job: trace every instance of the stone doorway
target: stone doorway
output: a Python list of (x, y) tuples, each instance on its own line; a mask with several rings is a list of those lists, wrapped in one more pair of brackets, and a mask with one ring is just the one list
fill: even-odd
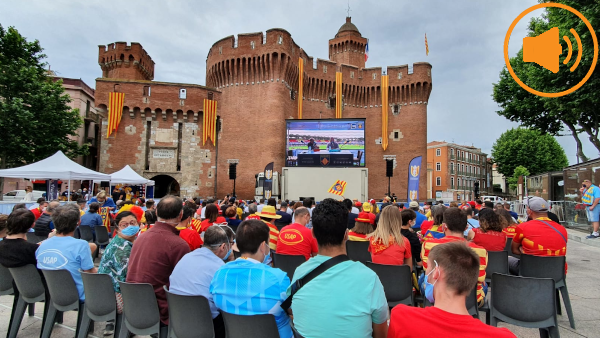
[(151, 180), (155, 181), (154, 192), (154, 198), (161, 198), (167, 195), (171, 195), (180, 196), (180, 185), (176, 179), (168, 175), (158, 175), (151, 178)]

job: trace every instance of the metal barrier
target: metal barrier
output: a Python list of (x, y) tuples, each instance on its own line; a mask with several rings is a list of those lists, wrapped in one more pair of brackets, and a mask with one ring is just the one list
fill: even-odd
[[(588, 222), (587, 214), (585, 206), (581, 203), (570, 201), (549, 201), (551, 207), (550, 211), (555, 214), (556, 214), (562, 224), (568, 227), (583, 229), (587, 230), (590, 226)], [(511, 201), (511, 210), (517, 213), (520, 221), (526, 221), (527, 219), (526, 208), (524, 203), (520, 201)]]

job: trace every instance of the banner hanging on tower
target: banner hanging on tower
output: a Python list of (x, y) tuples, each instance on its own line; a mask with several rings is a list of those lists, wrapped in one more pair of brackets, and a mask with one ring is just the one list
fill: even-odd
[(388, 98), (389, 76), (387, 75), (381, 75), (381, 95), (382, 103), (381, 101), (382, 113), (382, 147), (384, 151), (387, 149), (388, 145), (389, 138), (388, 133)]
[(217, 133), (216, 129), (217, 115), (217, 101), (213, 100), (204, 99), (203, 108), (203, 146), (210, 137), (212, 141), (214, 147), (216, 143)]
[(298, 119), (302, 119), (303, 91), (303, 77), (304, 61), (300, 56), (298, 66), (299, 72), (299, 76), (298, 85), (299, 83), (298, 90), (298, 98), (297, 96), (298, 102)]
[(124, 103), (124, 93), (115, 92), (111, 92), (109, 95), (108, 120), (107, 139), (111, 134), (117, 130), (121, 120)]
[(409, 164), (408, 173), (408, 203), (414, 200), (419, 200), (419, 190), (420, 172), (422, 161), (422, 155), (417, 157), (413, 158)]
[(343, 103), (342, 96), (342, 73), (340, 72), (336, 72), (336, 106), (335, 115), (337, 119), (343, 118), (342, 117), (342, 108)]

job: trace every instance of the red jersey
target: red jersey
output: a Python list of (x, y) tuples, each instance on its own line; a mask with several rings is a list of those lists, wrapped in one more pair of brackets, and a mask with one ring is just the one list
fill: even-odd
[(36, 220), (42, 215), (42, 211), (38, 208), (33, 208), (35, 209), (30, 209), (30, 210), (34, 215), (35, 216), (35, 220)]
[(511, 225), (504, 229), (503, 228), (503, 233), (505, 233), (506, 237), (509, 238), (513, 238), (515, 235), (517, 225)]
[(367, 236), (366, 234), (362, 234), (351, 231), (349, 231), (348, 236), (348, 240), (353, 241), (368, 241)]
[(188, 245), (189, 245), (190, 251), (193, 251), (199, 248), (203, 245), (203, 242), (199, 234), (193, 229), (188, 228), (186, 229), (180, 230), (179, 235), (183, 240), (185, 240)]
[[(403, 305), (397, 305), (391, 312), (390, 323), (387, 338), (418, 337), (424, 338), (455, 337), (515, 338), (516, 336), (506, 328), (499, 328), (484, 324), (483, 322), (468, 315), (460, 315), (447, 312), (436, 307), (430, 307), (422, 308)], [(435, 323), (432, 323), (432, 319), (435, 319)]]
[(506, 245), (506, 235), (504, 232), (492, 231), (483, 232), (480, 228), (473, 228), (472, 230), (475, 234), (472, 242), (484, 248), (488, 251), (503, 251)]
[(412, 257), (411, 248), (409, 240), (404, 237), (402, 244), (397, 244), (394, 240), (390, 239), (387, 247), (378, 238), (377, 240), (370, 238), (369, 252), (371, 252), (372, 261), (373, 263), (390, 265), (404, 265), (404, 260)]
[(317, 241), (313, 236), (311, 230), (300, 224), (295, 223), (290, 225), (289, 225), (282, 228), (278, 235), (278, 240), (276, 244), (276, 253), (288, 255), (304, 255), (307, 261), (312, 254), (316, 254), (318, 251)]
[(423, 221), (420, 228), (421, 230), (421, 234), (424, 236), (428, 229), (429, 230), (433, 225), (434, 221), (433, 220), (431, 221)]
[[(565, 256), (568, 235), (566, 229), (561, 225), (552, 221), (548, 218), (540, 218), (520, 224), (516, 228), (515, 235), (513, 239), (513, 243), (518, 243), (522, 245), (524, 254), (538, 256)], [(545, 223), (552, 225), (560, 234), (549, 226)]]
[(205, 232), (207, 228), (213, 225), (214, 224), (220, 224), (225, 223), (227, 222), (225, 218), (219, 215), (214, 223), (212, 223), (207, 219), (201, 222), (201, 229), (200, 233)]
[(202, 221), (199, 220), (194, 218), (195, 219), (192, 219), (190, 224), (190, 228), (195, 230), (196, 232), (200, 234), (202, 231), (201, 232), (202, 226)]

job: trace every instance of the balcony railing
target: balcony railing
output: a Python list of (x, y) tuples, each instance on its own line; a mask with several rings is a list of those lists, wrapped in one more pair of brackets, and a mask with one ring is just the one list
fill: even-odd
[(450, 157), (453, 161), (455, 159), (455, 155), (453, 154), (451, 154)]
[(450, 169), (450, 174), (454, 174), (455, 173), (454, 169)]

